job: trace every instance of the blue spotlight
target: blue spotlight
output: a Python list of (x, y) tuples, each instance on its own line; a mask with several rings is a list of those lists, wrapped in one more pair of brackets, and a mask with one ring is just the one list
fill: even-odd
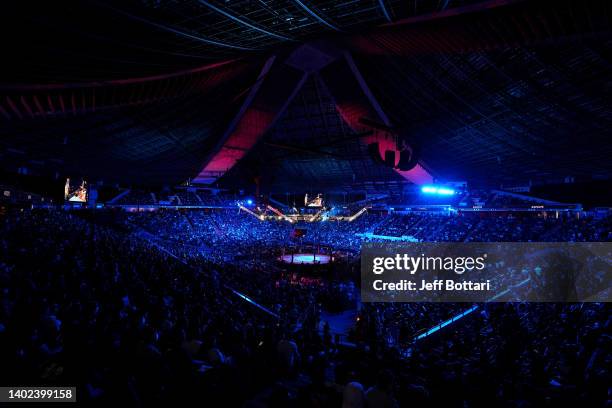
[(437, 192), (438, 194), (443, 195), (452, 195), (456, 192), (452, 189), (446, 188), (439, 188)]
[(452, 189), (443, 187), (429, 186), (424, 186), (421, 188), (421, 192), (427, 194), (448, 195), (454, 195), (455, 191)]
[(253, 200), (251, 199), (247, 199), (246, 203), (248, 204), (246, 205), (251, 205), (253, 204)]

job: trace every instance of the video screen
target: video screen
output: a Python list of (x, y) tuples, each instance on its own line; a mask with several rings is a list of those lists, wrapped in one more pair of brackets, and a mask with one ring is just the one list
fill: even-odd
[(305, 194), (304, 206), (309, 207), (323, 207), (324, 203), (323, 196), (322, 194), (318, 194), (314, 197), (310, 196), (307, 194)]
[(65, 185), (64, 200), (71, 202), (79, 202), (83, 203), (87, 202), (88, 196), (88, 187), (87, 182), (83, 179), (78, 181), (74, 181), (67, 177)]

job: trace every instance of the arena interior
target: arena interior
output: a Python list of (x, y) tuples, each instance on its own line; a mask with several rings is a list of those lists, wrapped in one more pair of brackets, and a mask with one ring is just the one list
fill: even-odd
[(538, 285), (540, 272), (518, 262), (489, 262), (499, 277), (520, 276), (520, 280), (481, 302), (375, 302), (362, 300), (362, 248), (366, 245), (393, 245), (507, 243), (598, 244), (608, 252), (588, 261), (601, 285), (610, 286), (612, 226), (612, 2), (605, 0), (172, 0), (24, 2), (6, 4), (2, 14), (3, 54), (0, 81), (0, 387), (0, 404), (38, 399), (59, 402), (68, 395), (79, 405), (110, 406), (380, 408), (407, 407), (606, 407), (612, 405), (610, 294), (559, 302), (528, 301), (520, 297)]

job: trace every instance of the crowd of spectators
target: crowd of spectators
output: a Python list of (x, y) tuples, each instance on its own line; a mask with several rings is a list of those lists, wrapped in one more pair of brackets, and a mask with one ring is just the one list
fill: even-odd
[(505, 212), (498, 213), (478, 212), (462, 212), (450, 215), (423, 213), (391, 214), (375, 227), (375, 234), (398, 237), (403, 236), (411, 236), (416, 238), (420, 241), (435, 242), (524, 242), (547, 241), (568, 242), (591, 241), (606, 241), (612, 239), (612, 233), (610, 216), (599, 220), (592, 217), (561, 213), (560, 217), (535, 213)]
[(141, 191), (135, 190), (130, 190), (126, 192), (122, 192), (122, 195), (118, 196), (112, 203), (116, 205), (132, 205), (136, 206), (149, 205), (153, 205), (157, 204), (157, 200), (155, 194), (150, 192)]
[[(120, 401), (128, 405), (148, 405), (201, 399), (215, 406), (231, 406), (243, 403), (292, 369), (298, 362), (284, 363), (287, 342), (305, 352), (312, 346), (302, 345), (307, 333), (316, 333), (311, 322), (318, 303), (316, 287), (306, 291), (271, 281), (250, 291), (277, 306), (278, 319), (246, 303), (227, 289), (219, 271), (189, 266), (157, 247), (128, 233), (119, 232), (76, 215), (57, 211), (13, 212), (2, 220), (0, 244), (0, 285), (2, 292), (0, 307), (0, 379), (3, 384), (73, 384), (78, 387), (80, 400), (105, 404), (111, 401)], [(245, 286), (261, 282), (243, 280)], [(302, 308), (304, 304), (315, 305), (311, 308)], [(266, 286), (279, 288), (272, 292)], [(275, 297), (264, 298), (271, 292)]]
[(176, 206), (201, 206), (203, 202), (199, 195), (195, 191), (183, 190), (168, 192), (158, 194), (160, 202), (167, 202), (171, 205)]
[[(483, 304), (478, 312), (417, 343), (413, 341), (415, 333), (466, 308), (464, 304), (359, 304), (357, 271), (332, 279), (300, 277), (272, 262), (280, 246), (299, 245), (306, 240), (336, 248), (358, 249), (364, 232), (412, 235), (423, 241), (467, 241), (610, 240), (611, 219), (536, 217), (465, 215), (365, 215), (352, 222), (324, 222), (293, 224), (283, 221), (261, 221), (249, 214), (235, 210), (162, 211), (133, 213), (113, 212), (91, 216), (61, 211), (12, 211), (0, 218), (0, 383), (7, 384), (76, 384), (80, 400), (106, 405), (119, 400), (129, 405), (195, 401), (214, 406), (392, 407), (397, 406), (555, 406), (583, 400), (590, 406), (604, 406), (609, 398), (610, 318), (608, 304)], [(345, 341), (334, 337), (321, 312), (339, 308), (358, 308), (354, 327)], [(296, 239), (294, 228), (307, 228), (306, 236)], [(245, 300), (244, 296), (258, 303), (259, 308)]]

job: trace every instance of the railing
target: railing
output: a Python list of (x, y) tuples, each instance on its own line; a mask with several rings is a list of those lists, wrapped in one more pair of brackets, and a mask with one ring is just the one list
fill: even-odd
[[(274, 318), (278, 319), (281, 317), (272, 311), (256, 302), (252, 299), (244, 294), (240, 292), (228, 285), (224, 284), (222, 286), (231, 293), (250, 304), (256, 307)], [(188, 267), (194, 269), (186, 260), (179, 257), (166, 248), (164, 247), (153, 239), (151, 239), (152, 235), (146, 231), (140, 229), (140, 235), (145, 239), (151, 244)]]
[[(477, 310), (480, 306), (475, 305), (470, 308), (454, 316), (453, 317), (434, 326), (429, 329), (418, 332), (416, 336), (414, 337), (414, 341), (417, 341), (426, 337), (457, 321)], [(511, 285), (510, 287), (488, 299), (487, 302), (492, 302), (509, 293), (513, 290), (517, 288), (521, 287), (527, 284), (530, 280), (532, 279), (528, 278), (514, 285)]]

